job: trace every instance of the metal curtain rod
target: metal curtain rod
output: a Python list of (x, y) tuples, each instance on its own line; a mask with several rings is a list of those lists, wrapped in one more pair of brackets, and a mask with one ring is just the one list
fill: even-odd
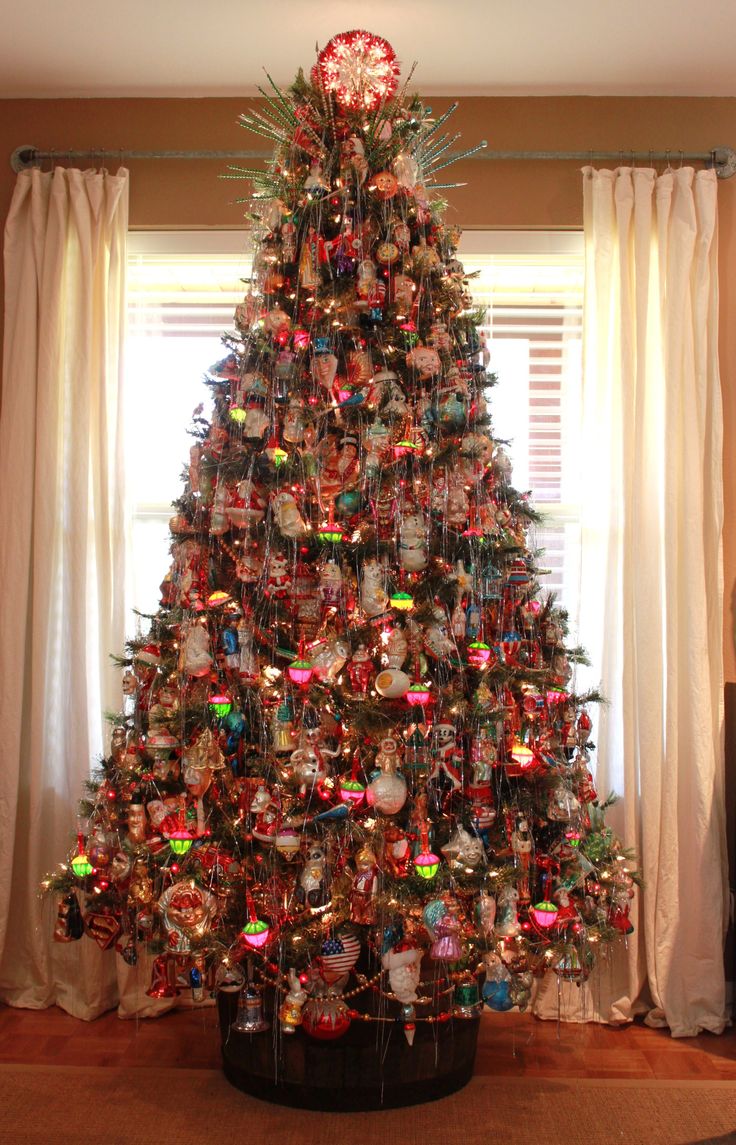
[[(475, 160), (504, 160), (527, 161), (564, 160), (584, 162), (593, 162), (603, 160), (618, 160), (621, 164), (628, 162), (632, 165), (659, 162), (699, 162), (715, 170), (719, 178), (729, 178), (736, 173), (736, 150), (722, 145), (705, 152), (693, 153), (672, 149), (661, 151), (633, 151), (629, 150), (609, 151), (533, 151), (523, 152), (482, 150), (471, 157)], [(21, 145), (11, 154), (10, 165), (15, 172), (24, 171), (45, 161), (54, 162), (89, 159), (99, 161), (112, 160), (268, 160), (272, 157), (269, 151), (145, 151), (104, 149), (43, 151), (31, 145)]]

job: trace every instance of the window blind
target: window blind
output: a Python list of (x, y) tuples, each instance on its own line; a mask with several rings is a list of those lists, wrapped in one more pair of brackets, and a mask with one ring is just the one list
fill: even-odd
[[(491, 355), (490, 368), (500, 379), (491, 399), (495, 434), (509, 439), (516, 487), (531, 490), (534, 502), (545, 515), (545, 524), (537, 528), (534, 542), (546, 551), (541, 563), (551, 570), (547, 585), (568, 599), (576, 579), (578, 542), (576, 425), (580, 391), (583, 273), (582, 237), (577, 234), (550, 234), (543, 232), (471, 232), (463, 233), (459, 254), (469, 275), (474, 304), (486, 310), (483, 329)], [(245, 231), (231, 232), (148, 232), (129, 235), (128, 291), (130, 348), (176, 367), (175, 375), (168, 368), (161, 383), (170, 395), (172, 387), (183, 388), (182, 360), (197, 386), (203, 372), (218, 357), (220, 334), (232, 327), (233, 310), (243, 296), (252, 261)], [(168, 470), (162, 454), (157, 481), (149, 469), (137, 512), (142, 517), (156, 517), (164, 530), (177, 467), (185, 457), (183, 437), (176, 463)], [(198, 388), (171, 407), (171, 423), (180, 418), (185, 428)], [(152, 383), (143, 382), (137, 401), (149, 400)]]

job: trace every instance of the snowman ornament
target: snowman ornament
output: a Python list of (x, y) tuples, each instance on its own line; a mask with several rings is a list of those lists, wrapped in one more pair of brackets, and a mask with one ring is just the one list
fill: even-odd
[(420, 571), (425, 568), (427, 563), (426, 546), (426, 519), (422, 513), (414, 512), (404, 515), (400, 523), (399, 558), (401, 567), (406, 570), (412, 572)]
[(380, 742), (376, 758), (376, 763), (380, 769), (380, 774), (370, 782), (367, 794), (368, 802), (380, 812), (387, 815), (395, 814), (403, 807), (407, 796), (407, 786), (403, 776), (396, 773), (400, 764), (399, 742), (394, 736), (386, 736)]
[(290, 754), (290, 761), (293, 768), (294, 777), (299, 784), (299, 791), (302, 796), (324, 780), (329, 775), (329, 768), (328, 759), (336, 757), (340, 752), (324, 747), (320, 740), (320, 728), (302, 729), (298, 747)]

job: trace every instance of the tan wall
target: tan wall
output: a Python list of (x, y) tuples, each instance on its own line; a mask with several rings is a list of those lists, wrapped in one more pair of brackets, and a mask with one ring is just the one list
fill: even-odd
[[(453, 120), (466, 146), (485, 137), (494, 150), (625, 150), (670, 149), (676, 163), (679, 150), (706, 151), (721, 144), (736, 147), (736, 99), (563, 98), (465, 98)], [(237, 115), (251, 102), (244, 98), (191, 100), (0, 100), (0, 155), (8, 155), (22, 143), (43, 149), (105, 148), (107, 167), (116, 168), (115, 150), (264, 150), (264, 141), (250, 136), (236, 125)], [(452, 169), (470, 185), (450, 193), (450, 219), (466, 227), (576, 227), (581, 225), (581, 183), (578, 163), (548, 162), (538, 164), (477, 160)], [(221, 163), (202, 161), (131, 162), (131, 225), (138, 228), (239, 227), (244, 208), (233, 203), (244, 185), (218, 181)], [(736, 655), (733, 632), (736, 601), (736, 323), (732, 318), (736, 296), (736, 177), (720, 185), (721, 357), (725, 421), (725, 568), (726, 622), (724, 639), (727, 681), (736, 682)], [(0, 215), (6, 216), (15, 177), (6, 162), (0, 165)], [(437, 112), (447, 105), (448, 99), (428, 99)]]

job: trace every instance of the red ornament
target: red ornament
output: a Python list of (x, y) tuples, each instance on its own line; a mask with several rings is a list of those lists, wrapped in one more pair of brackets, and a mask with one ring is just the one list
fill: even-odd
[(318, 1040), (336, 1040), (346, 1033), (351, 1023), (349, 1008), (342, 998), (318, 997), (309, 1000), (304, 1007), (302, 1025), (305, 1032), (310, 1036)]
[(152, 967), (152, 977), (151, 984), (146, 993), (150, 998), (174, 998), (177, 994), (175, 987), (171, 984), (169, 976), (169, 961), (166, 955), (159, 955), (154, 960)]
[(362, 30), (354, 30), (334, 36), (318, 56), (318, 61), (313, 72), (313, 78), (325, 92), (334, 94), (337, 103), (344, 108), (353, 109), (374, 110), (393, 95), (398, 86), (399, 65), (391, 45), (384, 39)]

